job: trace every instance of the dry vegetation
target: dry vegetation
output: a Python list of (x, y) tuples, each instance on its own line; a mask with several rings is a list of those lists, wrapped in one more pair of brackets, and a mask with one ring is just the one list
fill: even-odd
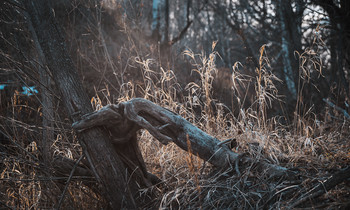
[[(316, 36), (314, 46), (299, 54), (302, 72), (300, 79), (298, 102), (291, 122), (287, 116), (279, 116), (269, 117), (268, 110), (275, 109), (284, 110), (284, 96), (279, 95), (276, 84), (281, 82), (272, 72), (269, 66), (269, 60), (265, 53), (265, 46), (261, 46), (259, 64), (254, 77), (240, 74), (239, 63), (234, 64), (230, 89), (243, 101), (246, 94), (239, 93), (239, 89), (245, 88), (249, 83), (255, 87), (254, 101), (249, 108), (237, 105), (238, 115), (233, 114), (232, 110), (214, 98), (212, 85), (218, 70), (215, 65), (215, 60), (218, 56), (213, 42), (213, 51), (210, 55), (196, 54), (187, 49), (183, 54), (193, 65), (192, 74), (199, 76), (200, 80), (183, 85), (178, 82), (173, 70), (160, 67), (157, 60), (129, 57), (133, 64), (142, 69), (142, 79), (134, 82), (127, 82), (120, 79), (121, 86), (118, 97), (110, 93), (111, 85), (105, 83), (104, 88), (95, 89), (96, 93), (91, 100), (93, 107), (97, 110), (107, 104), (129, 100), (137, 95), (152, 101), (178, 114), (211, 135), (226, 142), (236, 152), (253, 157), (257, 160), (265, 159), (269, 162), (292, 169), (298, 176), (288, 179), (271, 179), (267, 173), (258, 173), (253, 164), (244, 166), (238, 175), (234, 167), (223, 170), (217, 170), (193, 154), (185, 152), (172, 143), (166, 146), (159, 143), (145, 130), (139, 131), (139, 143), (149, 171), (163, 180), (162, 184), (140, 191), (143, 195), (151, 191), (156, 194), (152, 201), (142, 207), (146, 209), (198, 209), (237, 209), (290, 208), (294, 201), (333, 174), (350, 163), (350, 123), (341, 112), (331, 107), (326, 108), (323, 113), (314, 113), (313, 108), (302, 105), (303, 96), (301, 91), (303, 84), (308, 82), (309, 71), (318, 71), (322, 75), (316, 49), (319, 43)], [(81, 177), (73, 176), (69, 182), (66, 176), (53, 175), (41, 165), (43, 160), (37, 145), (40, 140), (43, 129), (40, 125), (40, 99), (36, 95), (28, 97), (16, 92), (8, 102), (7, 115), (1, 117), (1, 134), (9, 140), (6, 146), (1, 147), (0, 196), (0, 209), (38, 209), (49, 208), (76, 209), (97, 209), (106, 208), (106, 203), (100, 195), (93, 177)], [(82, 154), (82, 150), (71, 127), (71, 122), (60, 114), (58, 107), (55, 114), (55, 124), (54, 133), (56, 138), (51, 147), (54, 156), (58, 154), (77, 161)], [(349, 181), (347, 180), (315, 200), (303, 203), (301, 207), (320, 208), (328, 208), (349, 207), (350, 193)], [(80, 50), (80, 58), (86, 60), (90, 57), (107, 59), (95, 63), (90, 59), (91, 64), (103, 65), (115, 69), (105, 45), (102, 45), (102, 56), (86, 54)], [(99, 53), (96, 49), (89, 53)]]

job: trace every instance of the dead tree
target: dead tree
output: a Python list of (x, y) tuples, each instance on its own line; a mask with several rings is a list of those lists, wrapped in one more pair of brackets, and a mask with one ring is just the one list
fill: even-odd
[[(181, 148), (187, 151), (190, 145), (193, 153), (202, 159), (207, 161), (215, 166), (219, 168), (227, 168), (234, 164), (239, 174), (238, 162), (244, 159), (244, 163), (254, 161), (250, 158), (234, 153), (231, 149), (216, 138), (209, 135), (180, 116), (145, 99), (140, 98), (136, 98), (129, 101), (121, 103), (117, 105), (112, 104), (104, 107), (100, 110), (83, 116), (82, 120), (74, 123), (73, 128), (80, 131), (99, 126), (106, 127), (112, 137), (112, 142), (116, 145), (116, 149), (120, 154), (120, 145), (129, 141), (134, 141), (135, 150), (139, 150), (136, 143), (134, 136), (136, 136), (136, 131), (142, 128), (147, 130), (158, 140), (163, 144), (173, 142)], [(287, 173), (288, 169), (262, 161), (257, 163), (257, 166), (264, 170), (268, 171), (269, 176), (280, 176)], [(143, 160), (140, 151), (138, 151), (134, 154), (138, 154), (136, 162), (143, 163)], [(145, 174), (148, 174), (145, 166), (142, 170)]]

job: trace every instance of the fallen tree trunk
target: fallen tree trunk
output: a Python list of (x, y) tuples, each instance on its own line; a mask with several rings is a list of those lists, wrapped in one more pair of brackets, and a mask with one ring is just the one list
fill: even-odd
[[(114, 144), (120, 144), (126, 142), (139, 128), (147, 129), (156, 139), (165, 144), (173, 142), (181, 148), (186, 151), (190, 148), (193, 154), (210, 163), (219, 168), (226, 168), (236, 164), (236, 171), (239, 171), (237, 162), (243, 157), (229, 149), (226, 145), (221, 143), (218, 139), (209, 135), (180, 116), (145, 99), (140, 98), (136, 98), (129, 101), (121, 103), (117, 105), (112, 104), (105, 107), (98, 111), (83, 116), (82, 120), (74, 123), (73, 128), (80, 131), (97, 126), (105, 126), (110, 132), (113, 137)], [(261, 161), (256, 164), (263, 170), (267, 170), (270, 177), (285, 175), (288, 169)], [(254, 160), (248, 157), (244, 157), (245, 161), (251, 162)]]

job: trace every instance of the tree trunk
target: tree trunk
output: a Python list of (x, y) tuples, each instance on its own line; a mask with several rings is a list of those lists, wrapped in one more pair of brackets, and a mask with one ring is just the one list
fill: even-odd
[(42, 123), (43, 127), (42, 140), (40, 144), (42, 155), (43, 153), (43, 158), (45, 165), (50, 166), (52, 159), (50, 149), (51, 144), (54, 140), (53, 120), (54, 116), (53, 105), (53, 97), (49, 92), (51, 84), (51, 79), (47, 72), (46, 65), (45, 57), (40, 45), (36, 34), (31, 21), (29, 18), (28, 13), (24, 12), (27, 20), (28, 28), (32, 36), (33, 41), (38, 55), (38, 68), (40, 79), (40, 91), (41, 95), (42, 115), (43, 119)]
[[(92, 111), (91, 105), (79, 79), (72, 61), (66, 49), (64, 40), (61, 33), (61, 29), (56, 22), (54, 16), (47, 0), (24, 0), (23, 2), (31, 20), (39, 42), (42, 49), (48, 66), (52, 74), (54, 80), (61, 94), (63, 103), (67, 111), (73, 122), (79, 120), (82, 115)], [(114, 149), (112, 143), (100, 128), (94, 128), (80, 135), (81, 144), (85, 146), (84, 151), (90, 163), (90, 166), (101, 186), (105, 197), (112, 209), (129, 208), (135, 208), (136, 205), (131, 192), (127, 183), (128, 176), (126, 177), (128, 170)], [(136, 184), (131, 181), (131, 186)], [(130, 156), (134, 156), (132, 153)]]
[(291, 94), (292, 99), (295, 100), (297, 96), (297, 91), (295, 83), (295, 75), (293, 71), (293, 67), (290, 55), (290, 36), (288, 36), (287, 21), (285, 15), (287, 8), (286, 4), (288, 4), (288, 2), (284, 2), (283, 0), (279, 0), (276, 7), (278, 11), (278, 14), (280, 18), (281, 30), (281, 47), (283, 62), (283, 68), (286, 84), (288, 89)]
[[(239, 173), (238, 162), (242, 160), (250, 162), (253, 160), (248, 157), (242, 158), (242, 155), (235, 153), (227, 146), (217, 139), (209, 135), (180, 116), (145, 99), (137, 98), (121, 103), (117, 105), (109, 105), (96, 112), (84, 116), (82, 120), (73, 124), (73, 128), (80, 131), (99, 126), (105, 126), (114, 137), (113, 140), (115, 144), (121, 144), (130, 140), (130, 136), (134, 135), (138, 129), (142, 128), (146, 129), (158, 140), (165, 145), (171, 141), (187, 152), (190, 149), (193, 154), (198, 156), (202, 159), (207, 161), (217, 167), (225, 169), (234, 165), (237, 173)], [(261, 161), (256, 164), (261, 170), (266, 170), (271, 177), (285, 175), (288, 169)]]
[(160, 0), (153, 0), (152, 9), (152, 25), (151, 23), (152, 37), (157, 41), (161, 40), (160, 39), (160, 34), (159, 30), (160, 26), (160, 13), (159, 15)]

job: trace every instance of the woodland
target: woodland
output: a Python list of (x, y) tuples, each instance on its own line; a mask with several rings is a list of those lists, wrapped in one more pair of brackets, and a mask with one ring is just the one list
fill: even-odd
[(1, 0), (0, 5), (0, 209), (350, 209), (350, 204), (350, 26), (350, 1), (340, 0), (149, 0)]

